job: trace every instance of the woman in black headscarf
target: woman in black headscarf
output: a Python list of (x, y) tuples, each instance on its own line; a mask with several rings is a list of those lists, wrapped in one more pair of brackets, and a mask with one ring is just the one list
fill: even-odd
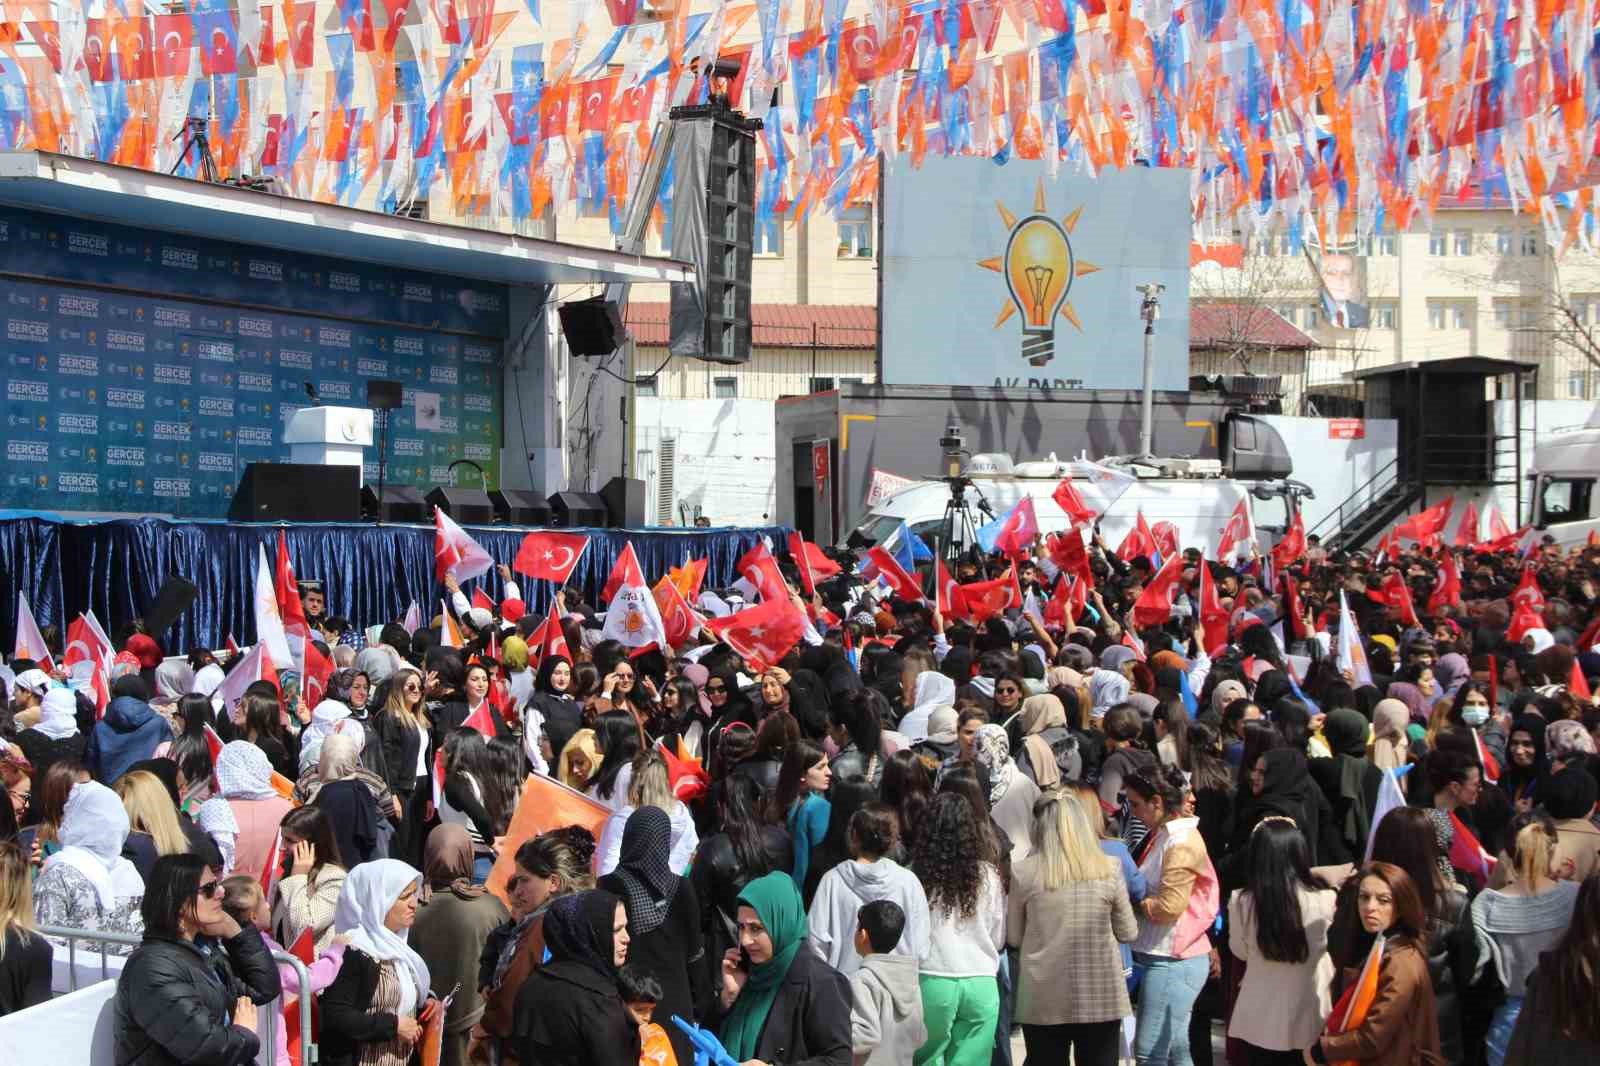
[(1287, 674), (1278, 668), (1263, 673), (1257, 682), (1253, 698), (1262, 707), (1275, 712), (1279, 701), (1286, 697), (1294, 697), (1294, 692)]
[(621, 900), (608, 891), (587, 891), (557, 898), (544, 913), (542, 929), (550, 960), (531, 973), (516, 997), (514, 1031), (522, 1063), (539, 1066), (638, 1066), (640, 1051), (639, 1028), (630, 1018), (616, 988), (617, 971), (629, 958), (629, 941), (626, 912)]
[(1331, 758), (1313, 758), (1308, 761), (1308, 770), (1331, 807), (1335, 832), (1330, 840), (1324, 842), (1328, 856), (1338, 863), (1357, 861), (1364, 854), (1383, 774), (1367, 757), (1368, 724), (1358, 711), (1341, 708), (1327, 714), (1323, 732), (1332, 754)]
[(1270, 816), (1288, 817), (1296, 823), (1305, 837), (1314, 865), (1330, 865), (1323, 857), (1323, 835), (1333, 836), (1331, 806), (1311, 778), (1303, 754), (1288, 748), (1279, 748), (1260, 754), (1254, 767), (1245, 767), (1245, 788), (1241, 790), (1227, 854), (1217, 867), (1222, 889), (1226, 892), (1245, 887), (1246, 861), (1251, 834), (1259, 822)]
[(802, 735), (809, 739), (817, 740), (826, 734), (831, 703), (826, 685), (818, 674), (803, 667), (792, 672), (787, 686), (790, 700), (789, 710), (796, 718), (801, 727)]
[[(692, 1019), (696, 1006), (705, 1001), (707, 976), (699, 901), (691, 881), (671, 872), (671, 819), (664, 811), (654, 806), (641, 806), (630, 815), (624, 829), (618, 868), (598, 881), (600, 888), (621, 898), (627, 911), (632, 967), (656, 977), (665, 993), (656, 1010), (662, 1021), (675, 1014)], [(693, 1062), (693, 1048), (685, 1034), (671, 1024), (665, 1026), (679, 1063)]]
[(572, 694), (572, 664), (565, 656), (547, 655), (541, 660), (535, 679), (534, 690), (528, 704), (542, 716), (544, 736), (548, 739), (551, 751), (548, 761), (552, 768), (558, 766), (562, 750), (573, 735), (583, 727), (582, 710)]
[(1499, 784), (1513, 804), (1517, 813), (1523, 813), (1542, 801), (1541, 790), (1548, 776), (1548, 762), (1545, 750), (1545, 732), (1547, 723), (1541, 715), (1524, 713), (1515, 719), (1507, 742), (1507, 757)]

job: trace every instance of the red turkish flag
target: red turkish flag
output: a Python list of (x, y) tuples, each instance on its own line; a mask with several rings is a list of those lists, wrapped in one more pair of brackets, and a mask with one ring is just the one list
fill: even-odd
[(1524, 606), (1532, 610), (1542, 612), (1546, 605), (1546, 599), (1538, 583), (1533, 566), (1526, 566), (1523, 571), (1522, 579), (1510, 598), (1514, 606)]
[(838, 575), (841, 571), (841, 567), (825, 555), (820, 547), (806, 540), (797, 532), (789, 534), (788, 541), (789, 551), (799, 570), (803, 590), (808, 596), (814, 594), (816, 581)]
[(86, 34), (82, 56), (85, 69), (92, 82), (102, 83), (114, 80), (115, 74), (112, 58), (112, 34), (106, 19), (91, 19), (85, 20)]
[(1065, 573), (1058, 573), (1053, 589), (1042, 613), (1043, 621), (1048, 625), (1055, 625), (1069, 629), (1075, 622), (1071, 612), (1071, 591)]
[(1475, 502), (1468, 500), (1454, 540), (1454, 545), (1458, 547), (1468, 547), (1478, 539), (1479, 515)]
[(1012, 604), (1012, 586), (1014, 578), (1009, 570), (1008, 573), (990, 581), (970, 583), (956, 586), (952, 598), (958, 606), (957, 617), (965, 617), (976, 625), (980, 625)]
[(756, 669), (763, 671), (779, 662), (803, 636), (806, 624), (805, 615), (785, 598), (775, 598), (725, 617), (707, 619), (703, 625), (718, 638), (727, 643)]
[(1127, 562), (1139, 557), (1152, 558), (1157, 550), (1155, 538), (1140, 508), (1137, 514), (1135, 523), (1116, 550), (1117, 557)]
[(763, 602), (773, 599), (787, 599), (789, 590), (776, 561), (763, 540), (746, 552), (735, 564), (735, 570), (755, 586)]
[(650, 116), (653, 99), (659, 79), (652, 78), (642, 83), (621, 91), (615, 98), (613, 110), (613, 123), (619, 125), (626, 123), (647, 121)]
[(463, 582), (487, 572), (495, 564), (492, 558), (469, 534), (435, 506), (436, 537), (435, 542), (435, 559), (436, 579), (442, 582), (448, 574), (458, 582)]
[(1225, 565), (1232, 565), (1238, 553), (1238, 548), (1248, 543), (1251, 539), (1251, 521), (1247, 499), (1241, 498), (1221, 532), (1216, 558)]
[(1082, 536), (1077, 530), (1073, 529), (1062, 533), (1052, 535), (1046, 539), (1046, 547), (1052, 560), (1059, 570), (1076, 576), (1089, 587), (1094, 587), (1094, 577)]
[(1428, 600), (1427, 608), (1431, 614), (1438, 614), (1441, 609), (1447, 606), (1460, 607), (1462, 586), (1459, 566), (1453, 554), (1446, 552), (1440, 562), (1436, 585)]
[(1303, 609), (1298, 596), (1297, 584), (1291, 576), (1284, 574), (1283, 583), (1285, 599), (1285, 612), (1290, 623), (1292, 636), (1297, 639), (1304, 639), (1308, 636), (1303, 616)]
[(652, 589), (665, 631), (668, 644), (674, 648), (682, 647), (690, 641), (699, 630), (703, 620), (689, 605), (678, 588), (669, 577), (663, 576)]
[(311, 0), (302, 0), (297, 5), (286, 0), (284, 7), (285, 20), (289, 39), (290, 53), (293, 64), (298, 70), (313, 66), (315, 56), (316, 30), (316, 4)]
[(47, 56), (55, 73), (62, 73), (61, 43), (58, 23), (52, 19), (48, 21), (29, 22), (25, 24), (32, 39)]
[(1140, 628), (1158, 628), (1166, 623), (1170, 618), (1174, 598), (1184, 562), (1181, 552), (1173, 551), (1168, 553), (1161, 569), (1152, 578), (1149, 584), (1141, 593), (1133, 608), (1133, 620)]
[(305, 665), (304, 690), (304, 698), (307, 706), (313, 708), (325, 698), (328, 682), (334, 671), (333, 663), (321, 654), (314, 643), (308, 639), (304, 644)]
[(1169, 521), (1161, 521), (1154, 524), (1150, 529), (1155, 539), (1157, 549), (1163, 560), (1169, 556), (1179, 553), (1177, 525)]
[(564, 584), (569, 578), (588, 545), (589, 537), (583, 534), (543, 531), (527, 533), (512, 564), (513, 569), (528, 576)]
[(1402, 574), (1396, 571), (1387, 575), (1381, 587), (1387, 603), (1398, 610), (1402, 623), (1408, 626), (1416, 626), (1420, 624), (1415, 611), (1411, 591)]
[(1208, 655), (1214, 655), (1228, 643), (1228, 613), (1221, 605), (1214, 581), (1204, 560), (1199, 563), (1199, 611), (1204, 649)]
[(1544, 629), (1544, 621), (1541, 614), (1523, 602), (1516, 606), (1507, 631), (1507, 640), (1514, 644), (1520, 644), (1526, 633), (1532, 629)]
[(155, 71), (150, 18), (138, 17), (116, 21), (112, 28), (117, 54), (118, 78), (125, 82), (144, 80), (154, 77)]
[(155, 70), (158, 77), (182, 77), (188, 73), (192, 65), (193, 25), (188, 13), (156, 15), (154, 20), (155, 36)]
[(1587, 679), (1576, 657), (1571, 666), (1568, 683), (1569, 693), (1574, 697), (1592, 703), (1593, 696)]
[(495, 609), (495, 604), (481, 587), (475, 587), (470, 600), (471, 606), (475, 608), (482, 608), (492, 613)]
[(1095, 518), (1095, 512), (1087, 506), (1073, 485), (1070, 477), (1062, 479), (1052, 494), (1052, 498), (1061, 508), (1068, 518), (1073, 527), (1092, 524)]
[(297, 633), (304, 637), (309, 631), (308, 622), (304, 613), (295, 576), (288, 552), (285, 532), (281, 529), (277, 549), (274, 589), (279, 615), (286, 633)]
[(867, 551), (867, 559), (872, 570), (886, 581), (895, 595), (907, 600), (919, 601), (925, 598), (917, 580), (906, 572), (889, 552), (879, 546), (874, 546)]
[(1435, 505), (1407, 518), (1394, 527), (1398, 536), (1420, 542), (1429, 542), (1441, 532), (1447, 523), (1453, 507), (1453, 496), (1449, 496)]
[(1302, 514), (1297, 510), (1282, 540), (1272, 548), (1271, 555), (1274, 566), (1279, 570), (1286, 568), (1305, 555), (1308, 545)]
[(959, 585), (952, 579), (942, 559), (936, 559), (935, 565), (936, 583), (936, 609), (947, 618), (955, 617), (957, 609)]
[(617, 75), (580, 83), (578, 89), (581, 103), (580, 132), (606, 132), (610, 118), (612, 98), (618, 81)]
[(616, 561), (601, 594), (601, 603), (609, 602), (624, 584), (643, 587), (645, 583), (643, 572), (631, 542), (627, 541)]
[(491, 700), (486, 698), (476, 709), (463, 720), (462, 726), (474, 729), (487, 738), (495, 737), (498, 733), (494, 720), (494, 716), (491, 709)]
[(1514, 533), (1507, 523), (1502, 513), (1497, 505), (1491, 505), (1488, 514), (1488, 535), (1491, 540), (1497, 540), (1509, 537)]

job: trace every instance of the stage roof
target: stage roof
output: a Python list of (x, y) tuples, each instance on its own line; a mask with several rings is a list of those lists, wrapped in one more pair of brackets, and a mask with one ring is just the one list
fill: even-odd
[(36, 151), (0, 151), (0, 204), (259, 246), (520, 286), (563, 284), (661, 283), (694, 280), (693, 267), (678, 261), (419, 220), (129, 168), (81, 158)]

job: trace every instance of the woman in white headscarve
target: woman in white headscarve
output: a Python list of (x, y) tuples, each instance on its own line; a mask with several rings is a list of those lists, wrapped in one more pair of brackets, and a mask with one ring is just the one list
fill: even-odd
[(928, 723), (934, 710), (942, 706), (953, 706), (956, 695), (955, 682), (938, 671), (926, 670), (917, 675), (914, 693), (914, 707), (900, 721), (898, 729), (912, 744), (926, 739), (928, 734)]
[(1131, 691), (1131, 682), (1118, 670), (1096, 669), (1090, 677), (1089, 686), (1093, 707), (1091, 714), (1096, 718), (1102, 718), (1111, 707), (1127, 700)]
[(246, 741), (234, 741), (225, 745), (217, 759), (214, 774), (219, 791), (201, 806), (197, 818), (198, 823), (216, 842), (224, 857), (225, 873), (247, 875), (259, 878), (268, 862), (282, 818), (294, 806), (274, 788), (272, 767), (265, 753), (257, 746)]
[(313, 709), (311, 721), (301, 735), (299, 762), (299, 772), (303, 774), (317, 763), (323, 741), (338, 730), (340, 724), (351, 717), (352, 712), (344, 702), (326, 698)]
[[(68, 798), (58, 835), (62, 848), (46, 860), (34, 887), (35, 917), (39, 924), (143, 936), (143, 923), (140, 911), (145, 886), (133, 864), (120, 856), (130, 831), (130, 823), (122, 802), (111, 789), (93, 781), (74, 784)], [(129, 954), (133, 948), (117, 946), (109, 949), (118, 954)]]
[(161, 699), (173, 701), (193, 690), (195, 673), (186, 660), (179, 659), (167, 659), (157, 667), (154, 676), (156, 696)]
[(41, 703), (41, 718), (37, 724), (18, 733), (15, 743), (31, 765), (34, 779), (42, 783), (49, 768), (62, 759), (81, 761), (88, 738), (79, 731), (77, 720), (77, 700), (71, 690), (57, 687), (46, 692)]
[(420, 871), (399, 860), (383, 859), (356, 866), (348, 872), (335, 912), (334, 929), (349, 942), (337, 979), (322, 993), (319, 1041), (325, 1057), (332, 1061), (360, 1062), (364, 1066), (407, 1066), (426, 1019), (439, 1007), (431, 997), (431, 978), (427, 964), (407, 941), (416, 914), (422, 882)]

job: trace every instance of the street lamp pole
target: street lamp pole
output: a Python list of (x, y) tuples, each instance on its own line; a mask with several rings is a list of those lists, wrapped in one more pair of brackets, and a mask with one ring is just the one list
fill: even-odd
[(1160, 283), (1147, 283), (1136, 287), (1142, 298), (1140, 310), (1140, 316), (1144, 323), (1143, 376), (1141, 406), (1141, 423), (1139, 453), (1141, 458), (1153, 458), (1153, 341), (1155, 324), (1159, 317), (1159, 298), (1165, 287)]

